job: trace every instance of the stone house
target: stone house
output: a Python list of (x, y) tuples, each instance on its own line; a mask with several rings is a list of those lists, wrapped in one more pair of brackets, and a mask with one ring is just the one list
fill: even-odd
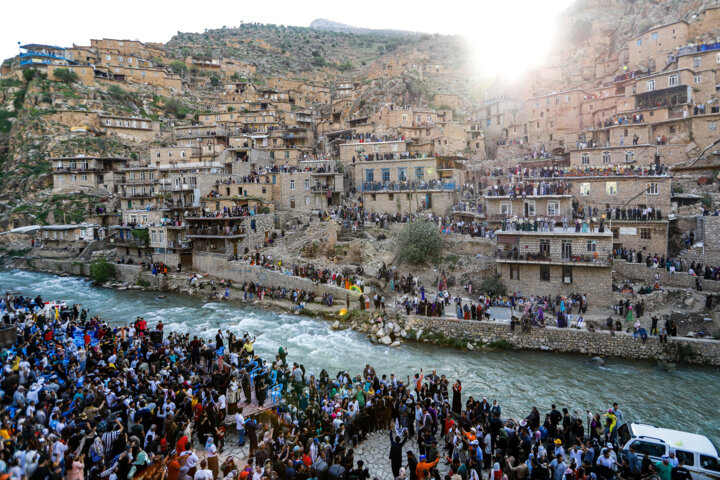
[(496, 235), (498, 248), (496, 258), (497, 269), (509, 291), (525, 296), (534, 295), (546, 295), (553, 298), (557, 295), (586, 294), (590, 305), (609, 305), (612, 300), (612, 233), (608, 231), (583, 233), (567, 232), (560, 231), (556, 228), (554, 232), (497, 230)]
[(56, 157), (50, 158), (53, 171), (53, 193), (77, 191), (92, 191), (100, 188), (110, 193), (117, 193), (116, 174), (129, 160), (125, 158), (107, 157), (76, 156), (78, 157)]

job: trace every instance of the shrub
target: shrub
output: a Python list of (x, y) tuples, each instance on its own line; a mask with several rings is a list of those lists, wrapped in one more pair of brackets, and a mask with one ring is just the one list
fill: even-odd
[(163, 109), (167, 114), (172, 115), (179, 119), (184, 119), (187, 115), (188, 109), (179, 99), (171, 98), (166, 100), (163, 106)]
[(712, 206), (712, 198), (708, 193), (704, 193), (701, 201), (704, 207), (709, 208)]
[(23, 79), (26, 83), (30, 83), (37, 75), (38, 74), (38, 70), (33, 68), (25, 70), (24, 70), (22, 75)]
[(149, 230), (147, 229), (135, 229), (133, 230), (132, 231), (132, 235), (140, 244), (144, 245), (148, 245), (149, 243)]
[(54, 71), (54, 76), (57, 80), (67, 84), (71, 84), (77, 82), (79, 79), (77, 73), (69, 69), (65, 68), (59, 68)]
[(494, 274), (491, 276), (485, 277), (479, 287), (479, 291), (489, 296), (506, 295), (507, 291), (507, 287), (503, 282), (500, 274)]
[(401, 262), (416, 265), (437, 261), (441, 252), (443, 243), (442, 238), (434, 222), (427, 220), (417, 220), (407, 224), (398, 237), (396, 247), (398, 260)]
[(508, 340), (504, 339), (493, 341), (492, 341), (488, 343), (487, 347), (492, 349), (501, 350), (511, 350), (514, 348), (512, 344)]
[(347, 71), (352, 70), (353, 66), (353, 64), (348, 60), (339, 65), (338, 65), (337, 69), (340, 71), (344, 72)]
[(107, 282), (115, 277), (115, 266), (106, 259), (101, 257), (94, 260), (90, 266), (90, 276), (93, 281), (100, 284)]
[(184, 62), (175, 60), (177, 61), (173, 61), (169, 64), (169, 68), (175, 73), (178, 74), (183, 75), (187, 73), (188, 69), (187, 65)]

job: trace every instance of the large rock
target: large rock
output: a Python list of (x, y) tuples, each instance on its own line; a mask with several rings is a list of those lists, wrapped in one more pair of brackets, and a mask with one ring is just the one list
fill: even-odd
[(690, 296), (684, 300), (684, 304), (687, 306), (691, 306), (694, 302), (694, 297)]
[(394, 341), (390, 346), (395, 347), (397, 347), (401, 345), (401, 342), (398, 340)]
[(421, 336), (422, 336), (423, 330), (424, 329), (421, 329), (417, 331), (416, 336), (416, 340), (419, 341)]
[(386, 336), (385, 329), (381, 328), (374, 334), (378, 337), (382, 337)]
[(406, 330), (405, 329), (401, 329), (399, 333), (399, 335), (403, 338), (407, 339), (409, 336)]
[(604, 366), (605, 364), (604, 360), (600, 357), (596, 356), (596, 357), (591, 358), (590, 363), (597, 366)]
[(393, 342), (391, 338), (391, 337), (386, 335), (386, 336), (381, 337), (379, 340), (380, 343), (384, 345), (391, 345)]
[(339, 330), (340, 328), (340, 322), (336, 320), (331, 326), (331, 330)]

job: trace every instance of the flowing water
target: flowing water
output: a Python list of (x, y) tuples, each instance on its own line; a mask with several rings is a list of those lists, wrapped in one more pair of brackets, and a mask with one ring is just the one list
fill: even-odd
[(308, 371), (318, 373), (324, 367), (332, 376), (343, 369), (357, 375), (369, 362), (379, 374), (393, 374), (402, 379), (424, 367), (425, 373), (434, 368), (441, 374), (447, 375), (451, 383), (458, 378), (463, 382), (463, 401), (470, 395), (498, 400), (507, 416), (526, 416), (533, 405), (542, 412), (549, 411), (551, 403), (582, 413), (587, 409), (597, 413), (618, 401), (627, 420), (638, 421), (705, 434), (720, 445), (720, 370), (695, 366), (664, 370), (649, 362), (634, 362), (610, 359), (604, 367), (593, 366), (583, 356), (538, 352), (467, 352), (415, 344), (394, 348), (371, 344), (364, 335), (350, 330), (331, 331), (328, 322), (301, 316), (281, 314), (260, 308), (221, 303), (209, 303), (187, 296), (168, 294), (163, 299), (155, 292), (119, 291), (94, 286), (86, 279), (15, 270), (0, 272), (0, 291), (14, 291), (33, 296), (40, 294), (44, 300), (62, 300), (79, 304), (115, 325), (133, 321), (137, 315), (143, 316), (151, 325), (162, 319), (167, 331), (175, 331), (212, 338), (219, 328), (241, 334), (246, 331), (257, 335), (256, 352), (272, 359), (280, 346), (287, 347), (290, 360), (304, 364)]

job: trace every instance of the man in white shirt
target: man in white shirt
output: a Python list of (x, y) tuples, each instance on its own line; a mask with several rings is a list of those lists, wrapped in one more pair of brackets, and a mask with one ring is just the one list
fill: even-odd
[(203, 459), (200, 463), (200, 469), (197, 470), (193, 478), (195, 480), (214, 480), (212, 471), (207, 468), (207, 460)]
[(236, 429), (238, 433), (238, 446), (244, 446), (245, 442), (245, 430), (244, 423), (245, 425), (245, 420), (242, 414), (243, 409), (239, 408), (235, 416), (236, 424)]

